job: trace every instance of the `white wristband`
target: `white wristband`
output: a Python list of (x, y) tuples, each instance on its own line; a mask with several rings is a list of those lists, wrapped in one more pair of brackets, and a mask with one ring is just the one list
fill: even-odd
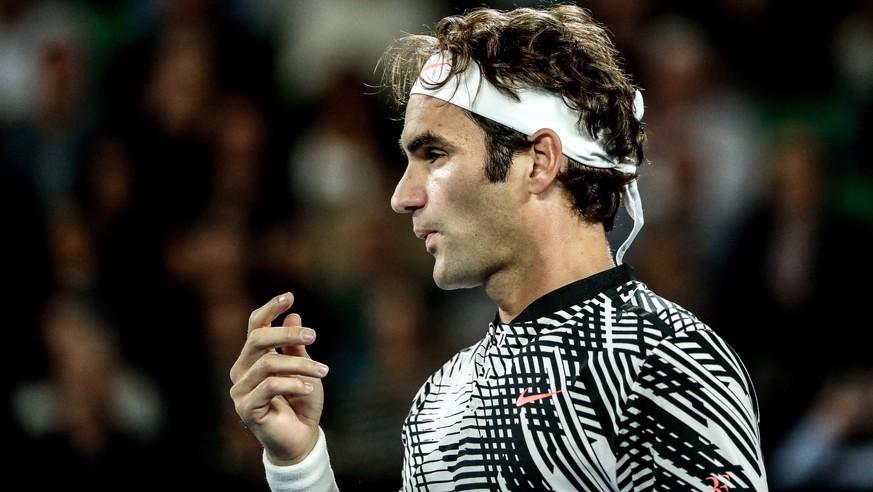
[(271, 491), (276, 492), (335, 492), (339, 490), (337, 486), (331, 466), (324, 433), (319, 426), (319, 436), (316, 445), (309, 455), (302, 462), (292, 465), (280, 466), (270, 463), (264, 450), (262, 458), (265, 470), (266, 479)]

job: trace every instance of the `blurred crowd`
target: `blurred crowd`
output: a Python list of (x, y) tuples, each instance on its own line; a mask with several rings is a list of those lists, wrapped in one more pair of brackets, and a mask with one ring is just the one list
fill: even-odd
[[(390, 211), (389, 196), (406, 163), (397, 148), (401, 115), (380, 92), (378, 58), (389, 41), (405, 32), (422, 32), (442, 16), (483, 5), (499, 8), (539, 5), (527, 1), (276, 0), (0, 0), (0, 212), (4, 234), (2, 311), (9, 334), (3, 381), (5, 468), (40, 484), (158, 486), (179, 475), (220, 490), (265, 490), (259, 444), (241, 423), (229, 397), (229, 369), (243, 344), (249, 312), (275, 295), (291, 290), (304, 323), (319, 333), (310, 355), (331, 366), (323, 423), (340, 486), (397, 490), (402, 454), (399, 429), (418, 384), (453, 353), (481, 336), (496, 311), (482, 290), (440, 291), (431, 282), (431, 260), (413, 234), (408, 218)], [(789, 0), (732, 1), (594, 0), (581, 3), (609, 28), (646, 100), (647, 158), (640, 185), (646, 224), (625, 259), (651, 288), (697, 312), (739, 352), (757, 385), (768, 474), (774, 491), (873, 490), (873, 364), (863, 319), (873, 268), (864, 253), (873, 241), (873, 0), (837, 0), (806, 7)], [(622, 241), (631, 222), (619, 216), (614, 238)]]

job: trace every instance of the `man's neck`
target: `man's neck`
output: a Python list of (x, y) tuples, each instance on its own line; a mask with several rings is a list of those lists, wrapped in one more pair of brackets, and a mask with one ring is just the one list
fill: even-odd
[(557, 231), (544, 230), (537, 248), (532, 249), (533, 253), (512, 267), (491, 276), (485, 283), (485, 290), (498, 306), (500, 321), (509, 322), (521, 313), (525, 308), (545, 294), (578, 280), (592, 276), (615, 266), (605, 234), (601, 226), (580, 224)]

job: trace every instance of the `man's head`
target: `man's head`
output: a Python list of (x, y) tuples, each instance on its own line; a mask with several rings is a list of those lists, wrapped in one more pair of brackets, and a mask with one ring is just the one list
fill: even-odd
[[(404, 105), (423, 68), (434, 55), (447, 54), (451, 61), (440, 82), (446, 83), (469, 69), (481, 68), (481, 77), (498, 90), (510, 96), (518, 95), (520, 88), (543, 90), (563, 98), (569, 107), (577, 110), (579, 131), (594, 136), (605, 153), (617, 162), (639, 164), (643, 162), (644, 133), (641, 122), (634, 116), (636, 89), (625, 72), (607, 31), (582, 8), (567, 5), (541, 10), (523, 8), (507, 12), (480, 8), (463, 15), (447, 17), (438, 23), (432, 35), (411, 35), (397, 41), (386, 53), (386, 82), (397, 104)], [(603, 224), (607, 231), (612, 229), (623, 187), (637, 177), (635, 172), (620, 171), (583, 165), (575, 159), (570, 159), (557, 178), (569, 192), (574, 208), (585, 221)], [(514, 154), (529, 147), (528, 135), (474, 112), (467, 113), (485, 133), (489, 159), (484, 169), (492, 182), (504, 179)]]
[(509, 12), (482, 9), (441, 20), (432, 36), (406, 36), (386, 51), (386, 82), (398, 104), (407, 106), (401, 145), (410, 162), (391, 199), (395, 211), (413, 213), (413, 226), (435, 258), (434, 279), (444, 289), (494, 283), (494, 277), (523, 279), (554, 260), (547, 259), (556, 237), (543, 242), (542, 234), (563, 234), (569, 226), (588, 238), (585, 246), (566, 253), (610, 258), (604, 232), (611, 230), (621, 197), (635, 182), (637, 165), (642, 161), (643, 129), (635, 112), (638, 92), (624, 73), (607, 33), (581, 8), (565, 6), (545, 10), (519, 9)]

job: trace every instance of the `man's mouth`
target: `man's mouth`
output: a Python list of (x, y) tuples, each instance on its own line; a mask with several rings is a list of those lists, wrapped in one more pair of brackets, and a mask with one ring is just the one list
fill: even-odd
[(415, 229), (414, 232), (417, 237), (425, 241), (426, 248), (429, 253), (433, 253), (431, 245), (431, 238), (433, 238), (437, 232), (437, 231), (429, 229)]
[(415, 229), (414, 232), (417, 237), (423, 240), (427, 241), (427, 240), (430, 236), (436, 232), (436, 231), (428, 229)]

